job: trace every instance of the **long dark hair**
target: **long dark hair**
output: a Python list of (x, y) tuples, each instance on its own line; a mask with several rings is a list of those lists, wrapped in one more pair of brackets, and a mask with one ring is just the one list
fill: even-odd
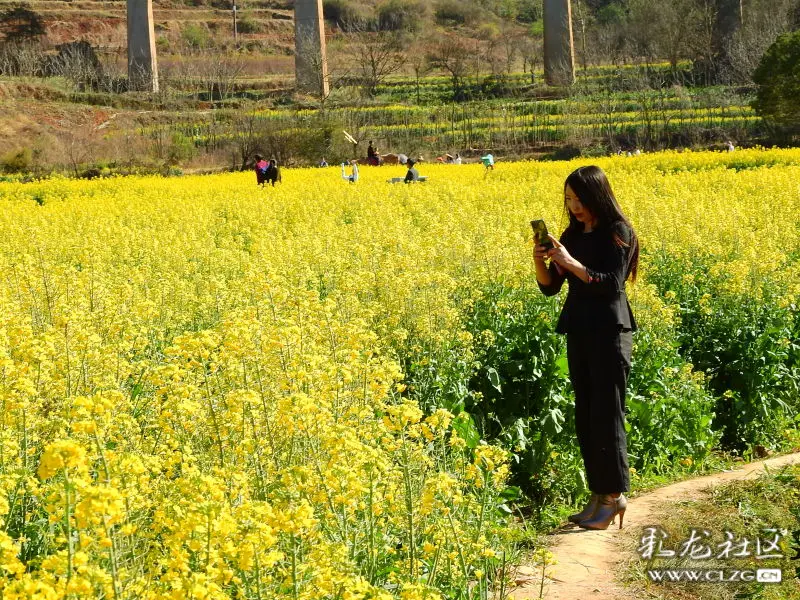
[(599, 167), (591, 165), (578, 168), (567, 177), (564, 188), (565, 192), (565, 210), (569, 219), (568, 232), (583, 232), (583, 224), (579, 222), (569, 210), (566, 199), (566, 187), (569, 186), (589, 213), (597, 219), (596, 227), (609, 227), (621, 221), (630, 229), (631, 235), (630, 243), (622, 239), (618, 234), (614, 233), (614, 242), (618, 245), (630, 248), (626, 278), (630, 275), (632, 282), (636, 280), (639, 257), (639, 247), (638, 238), (630, 222), (624, 214), (617, 201), (605, 174)]

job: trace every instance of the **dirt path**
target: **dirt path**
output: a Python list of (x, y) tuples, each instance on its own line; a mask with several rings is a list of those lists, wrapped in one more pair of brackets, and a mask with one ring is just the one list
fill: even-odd
[[(654, 524), (652, 520), (658, 507), (673, 501), (699, 498), (704, 489), (726, 481), (756, 478), (764, 470), (764, 466), (777, 467), (793, 463), (800, 463), (800, 452), (747, 464), (734, 470), (688, 480), (660, 488), (629, 500), (622, 532), (618, 528), (618, 522), (605, 531), (587, 531), (571, 525), (552, 532), (551, 549), (558, 563), (548, 568), (549, 575), (545, 582), (543, 598), (550, 600), (616, 600), (620, 598), (632, 598), (630, 591), (626, 590), (614, 579), (618, 564), (635, 554), (638, 537), (644, 527)], [(536, 574), (532, 569), (521, 567), (517, 579), (518, 587), (510, 591), (515, 600), (539, 599), (541, 570)]]

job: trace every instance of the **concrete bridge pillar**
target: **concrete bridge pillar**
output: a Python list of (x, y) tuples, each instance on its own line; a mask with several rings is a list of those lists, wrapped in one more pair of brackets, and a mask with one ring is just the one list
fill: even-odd
[(296, 86), (298, 90), (322, 97), (327, 96), (329, 89), (323, 15), (322, 0), (295, 0), (295, 58)]
[(575, 82), (574, 53), (570, 0), (544, 0), (543, 24), (544, 28), (544, 70), (545, 80), (548, 85), (561, 86), (571, 85)]
[(152, 0), (127, 0), (127, 28), (128, 50), (128, 90), (157, 92), (159, 88), (152, 5)]

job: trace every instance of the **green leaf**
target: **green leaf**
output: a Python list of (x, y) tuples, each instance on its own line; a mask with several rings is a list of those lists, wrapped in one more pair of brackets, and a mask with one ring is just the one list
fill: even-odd
[(498, 372), (493, 368), (489, 368), (487, 371), (488, 378), (491, 384), (497, 391), (502, 393), (500, 382), (500, 378)]
[(499, 497), (507, 501), (514, 501), (518, 500), (522, 497), (522, 493), (520, 487), (516, 486), (507, 486), (499, 495)]
[(467, 446), (472, 449), (476, 447), (480, 441), (480, 435), (471, 416), (467, 412), (462, 412), (453, 422), (452, 427), (456, 432), (465, 442)]
[(555, 364), (557, 369), (558, 374), (562, 377), (567, 377), (569, 373), (568, 363), (566, 354), (562, 354), (557, 360)]

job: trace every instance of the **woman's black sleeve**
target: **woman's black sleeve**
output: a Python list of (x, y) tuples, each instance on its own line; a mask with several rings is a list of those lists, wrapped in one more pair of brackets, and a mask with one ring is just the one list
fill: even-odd
[[(593, 295), (608, 295), (617, 294), (624, 290), (625, 281), (627, 274), (629, 252), (632, 239), (631, 230), (622, 221), (612, 225), (610, 235), (598, 249), (599, 259), (597, 264), (602, 266), (597, 269), (586, 267), (589, 280), (585, 284), (587, 291)], [(618, 238), (622, 243), (621, 245), (617, 240)]]
[[(551, 283), (548, 285), (544, 285), (537, 280), (540, 289), (545, 296), (553, 296), (559, 292), (566, 278), (566, 269), (559, 272), (554, 261), (551, 261), (548, 268), (548, 271), (550, 275)], [(566, 236), (563, 233), (559, 241), (563, 244)]]

